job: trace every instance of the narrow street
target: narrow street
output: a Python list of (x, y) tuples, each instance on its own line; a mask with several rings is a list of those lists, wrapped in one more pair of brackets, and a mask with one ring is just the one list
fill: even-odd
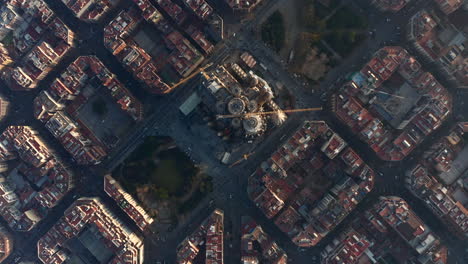
[[(404, 186), (404, 171), (412, 167), (417, 157), (437, 139), (446, 134), (454, 122), (454, 117), (447, 122), (403, 161), (393, 163), (380, 161), (368, 146), (359, 140), (325, 108), (323, 112), (292, 114), (284, 125), (278, 128), (254, 149), (254, 155), (236, 167), (230, 168), (221, 164), (213, 151), (216, 141), (201, 140), (190, 128), (178, 108), (182, 101), (196, 89), (197, 77), (167, 96), (149, 95), (138, 82), (105, 47), (103, 41), (103, 27), (118, 14), (119, 9), (133, 5), (129, 0), (120, 1), (119, 7), (111, 11), (100, 23), (91, 24), (80, 21), (70, 12), (60, 0), (45, 0), (59, 17), (82, 39), (74, 50), (42, 81), (37, 89), (29, 92), (11, 92), (0, 82), (1, 91), (10, 99), (13, 106), (9, 116), (0, 125), (2, 130), (11, 125), (31, 125), (64, 157), (69, 158), (69, 154), (62, 147), (33, 115), (32, 102), (40, 91), (47, 88), (63, 69), (79, 55), (95, 55), (131, 90), (134, 95), (148, 105), (146, 119), (138, 125), (123, 143), (101, 165), (91, 168), (72, 165), (79, 178), (78, 187), (64, 198), (37, 227), (32, 235), (19, 234), (20, 252), (24, 254), (26, 259), (35, 260), (37, 251), (28, 249), (35, 248), (38, 239), (50, 229), (74, 200), (81, 196), (98, 196), (127, 224), (138, 233), (136, 226), (103, 191), (102, 176), (114, 168), (123, 160), (149, 135), (167, 135), (172, 137), (183, 151), (190, 153), (194, 160), (207, 166), (210, 174), (214, 179), (215, 190), (193, 211), (191, 220), (179, 226), (175, 231), (164, 234), (164, 241), (151, 234), (145, 234), (145, 245), (146, 263), (152, 263), (156, 260), (164, 260), (168, 263), (175, 263), (175, 248), (189, 234), (216, 208), (224, 209), (226, 222), (231, 226), (232, 241), (225, 241), (225, 264), (238, 264), (240, 257), (240, 221), (242, 215), (250, 215), (286, 251), (292, 263), (309, 263), (312, 257), (318, 257), (326, 245), (352, 222), (355, 217), (370, 207), (382, 195), (400, 196), (408, 202), (413, 209), (449, 247), (451, 254), (450, 263), (463, 263), (463, 256), (467, 243), (454, 238), (423, 202), (415, 198)], [(377, 177), (375, 188), (356, 209), (315, 247), (301, 252), (271, 220), (267, 219), (248, 197), (246, 192), (248, 176), (306, 120), (323, 120), (346, 140), (364, 159), (373, 168), (382, 174)], [(276, 80), (280, 80), (298, 99), (298, 107), (316, 107), (322, 105), (319, 93), (330, 91), (337, 79), (360, 67), (374, 51), (386, 44), (398, 44), (407, 47), (398, 32), (398, 27), (403, 28), (411, 15), (422, 7), (429, 5), (429, 1), (413, 1), (403, 14), (383, 16), (369, 7), (365, 0), (354, 0), (369, 14), (370, 22), (377, 31), (375, 39), (368, 39), (329, 73), (321, 85), (321, 91), (312, 93), (299, 84), (286, 70), (279, 57), (259, 41), (251, 38), (249, 29), (261, 21), (264, 15), (260, 15), (242, 25), (244, 30), (236, 36), (231, 36), (218, 45), (226, 45), (210, 57), (207, 62), (219, 63), (231, 50), (238, 49), (248, 50), (260, 61), (269, 65), (269, 72)], [(282, 0), (270, 0), (256, 11), (259, 15), (271, 13)], [(462, 100), (458, 98), (455, 102), (456, 116), (468, 117)], [(385, 21), (388, 16), (392, 23)]]

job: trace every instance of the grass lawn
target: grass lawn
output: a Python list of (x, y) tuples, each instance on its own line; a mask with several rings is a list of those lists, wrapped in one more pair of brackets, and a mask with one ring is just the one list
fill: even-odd
[(181, 192), (181, 188), (183, 188), (184, 182), (184, 177), (181, 173), (180, 168), (178, 168), (176, 160), (172, 160), (166, 159), (168, 160), (161, 160), (161, 161), (153, 172), (151, 176), (152, 177), (151, 181), (162, 188), (166, 189), (169, 193), (176, 194)]
[(368, 22), (365, 16), (358, 14), (353, 10), (347, 6), (343, 6), (336, 11), (336, 13), (326, 22), (326, 27), (329, 32), (324, 36), (324, 40), (337, 52), (344, 57), (351, 53), (353, 49), (361, 43), (366, 37)]
[(261, 37), (264, 42), (271, 47), (278, 53), (284, 45), (285, 37), (285, 33), (284, 20), (282, 15), (279, 11), (275, 11), (261, 26)]
[(113, 176), (123, 187), (127, 191), (135, 198), (139, 200), (144, 208), (149, 211), (159, 210), (158, 204), (167, 204), (172, 211), (169, 213), (172, 224), (177, 225), (178, 214), (184, 214), (195, 208), (213, 189), (212, 177), (203, 173), (199, 167), (194, 165), (190, 159), (179, 149), (175, 145), (172, 139), (168, 137), (159, 137), (151, 136), (146, 138), (144, 142), (133, 151), (123, 164), (122, 164), (112, 172)]
[(187, 156), (177, 148), (167, 147), (172, 145), (171, 139), (156, 137), (147, 137), (144, 143), (139, 146), (130, 156), (126, 161), (119, 176), (119, 180), (130, 193), (135, 192), (137, 187), (146, 184), (154, 185), (154, 187), (161, 191), (162, 190), (172, 196), (178, 197), (183, 195), (186, 189), (190, 189), (192, 178), (196, 175), (198, 171)]
[(325, 41), (337, 52), (341, 55), (345, 56), (352, 52), (353, 49), (366, 38), (367, 35), (354, 32), (342, 32), (338, 31), (332, 33), (325, 36)]
[(342, 6), (344, 7), (338, 9), (334, 15), (327, 21), (327, 29), (363, 29), (367, 28), (367, 23), (368, 25), (367, 19), (363, 16), (356, 14), (357, 13), (346, 6)]
[[(298, 17), (306, 32), (313, 36), (298, 40), (308, 42), (296, 44), (297, 54), (305, 54), (309, 46), (314, 46), (325, 52), (331, 58), (333, 57), (327, 48), (322, 47), (321, 40), (325, 41), (338, 53), (343, 57), (345, 57), (366, 38), (368, 23), (366, 14), (362, 14), (355, 10), (351, 7), (341, 0), (331, 0), (329, 6), (325, 6), (318, 1), (312, 0), (297, 0), (301, 3)], [(338, 62), (331, 60), (332, 67)]]

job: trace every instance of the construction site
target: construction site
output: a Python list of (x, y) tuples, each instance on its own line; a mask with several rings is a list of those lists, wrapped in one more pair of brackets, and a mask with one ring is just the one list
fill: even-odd
[(198, 112), (205, 123), (214, 130), (225, 141), (236, 144), (244, 144), (247, 140), (250, 144), (255, 140), (259, 139), (273, 129), (281, 125), (286, 121), (288, 112), (310, 111), (319, 110), (314, 108), (287, 110), (283, 110), (282, 103), (277, 96), (275, 89), (264, 79), (254, 72), (255, 63), (243, 53), (244, 60), (228, 60), (227, 63), (213, 67), (208, 70), (202, 72), (202, 80), (197, 94), (200, 107)]
[[(207, 64), (192, 74), (201, 77), (196, 86), (198, 87), (179, 107), (180, 112), (185, 116), (187, 127), (194, 133), (204, 135), (208, 134), (217, 137), (216, 147), (212, 149), (221, 163), (231, 166), (235, 166), (249, 158), (255, 151), (256, 146), (262, 143), (288, 120), (288, 116), (301, 112), (310, 112), (323, 110), (313, 105), (297, 109), (291, 102), (291, 98), (286, 96), (288, 89), (269, 75), (263, 63), (257, 60), (248, 52), (236, 49), (231, 55), (224, 59), (222, 64), (215, 65)], [(190, 76), (183, 81), (188, 81)]]
[[(239, 138), (252, 138), (257, 137), (265, 133), (270, 124), (274, 126), (279, 126), (286, 120), (287, 116), (274, 100), (275, 96), (271, 88), (267, 82), (251, 71), (247, 72), (235, 63), (220, 66), (204, 75), (204, 84), (212, 96), (211, 101), (213, 103), (207, 105), (213, 113), (216, 113), (216, 125), (225, 129), (223, 136), (233, 136)], [(272, 111), (271, 115), (261, 114), (257, 114), (266, 111)]]

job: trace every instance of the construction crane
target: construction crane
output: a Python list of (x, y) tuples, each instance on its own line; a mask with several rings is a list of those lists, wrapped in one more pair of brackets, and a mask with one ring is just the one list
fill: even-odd
[(230, 165), (229, 168), (231, 168), (237, 165), (246, 160), (255, 153), (253, 152), (249, 152), (251, 153), (244, 154), (241, 159), (238, 160)]
[(185, 83), (197, 75), (197, 74), (205, 72), (203, 71), (213, 65), (213, 63), (208, 63), (208, 64), (202, 67), (201, 67), (185, 78), (182, 79), (177, 83), (171, 86), (171, 89), (173, 89)]
[(317, 108), (311, 108), (295, 109), (283, 110), (273, 111), (259, 112), (247, 113), (239, 114), (221, 115), (217, 115), (216, 118), (218, 119), (237, 118), (246, 118), (260, 115), (260, 116), (276, 114), (282, 113), (291, 113), (304, 112), (317, 111), (321, 111), (323, 107), (319, 107)]

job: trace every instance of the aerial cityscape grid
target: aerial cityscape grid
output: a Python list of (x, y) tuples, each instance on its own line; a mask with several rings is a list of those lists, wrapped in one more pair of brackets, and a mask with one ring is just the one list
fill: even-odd
[(11, 264), (335, 264), (468, 264), (468, 0), (0, 0), (0, 263)]

